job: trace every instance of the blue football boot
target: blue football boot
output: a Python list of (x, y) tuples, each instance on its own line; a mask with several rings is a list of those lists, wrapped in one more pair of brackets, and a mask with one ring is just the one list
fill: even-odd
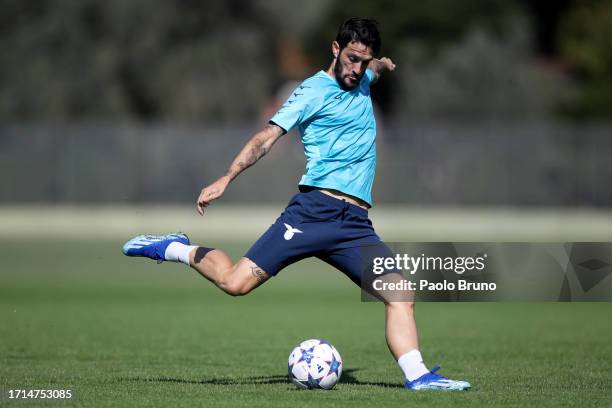
[(444, 390), (448, 391), (459, 390), (459, 391), (468, 390), (471, 386), (469, 382), (452, 380), (435, 373), (440, 367), (436, 365), (431, 371), (412, 381), (406, 381), (404, 388), (412, 390)]
[(130, 256), (137, 257), (137, 256), (150, 258), (160, 263), (165, 260), (165, 251), (169, 244), (173, 242), (179, 242), (189, 246), (190, 242), (186, 234), (178, 232), (162, 236), (148, 235), (140, 235), (133, 238), (126, 242), (123, 246), (122, 251), (125, 255)]

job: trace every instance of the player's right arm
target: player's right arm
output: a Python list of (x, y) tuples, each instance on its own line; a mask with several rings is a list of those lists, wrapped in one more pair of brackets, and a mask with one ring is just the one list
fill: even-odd
[(285, 132), (282, 128), (273, 123), (269, 123), (264, 129), (254, 135), (247, 143), (234, 159), (231, 164), (226, 173), (216, 181), (202, 189), (197, 201), (197, 210), (200, 215), (203, 215), (205, 207), (209, 205), (211, 201), (222, 196), (229, 183), (233, 180), (243, 171), (254, 164), (268, 152), (274, 144)]

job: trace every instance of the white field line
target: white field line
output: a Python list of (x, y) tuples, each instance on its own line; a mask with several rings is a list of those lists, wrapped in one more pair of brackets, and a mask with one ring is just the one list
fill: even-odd
[[(249, 241), (257, 238), (274, 222), (283, 209), (283, 205), (228, 205), (218, 204), (210, 207), (205, 217), (198, 216), (192, 206), (156, 206), (0, 206), (0, 239), (63, 238), (88, 240), (95, 239), (124, 239), (136, 234), (146, 233), (157, 234), (178, 231), (185, 231), (195, 240), (213, 237), (218, 241)], [(577, 209), (552, 209), (428, 208), (379, 206), (370, 211), (370, 216), (377, 232), (385, 242), (395, 241), (502, 242), (506, 241), (523, 242), (575, 242), (579, 241), (612, 242), (612, 211)]]

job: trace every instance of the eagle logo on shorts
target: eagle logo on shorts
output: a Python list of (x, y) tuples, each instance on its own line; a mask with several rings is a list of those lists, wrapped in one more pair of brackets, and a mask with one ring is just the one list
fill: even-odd
[(287, 240), (291, 240), (293, 237), (295, 233), (303, 233), (301, 230), (297, 229), (286, 223), (284, 223), (286, 230), (284, 234), (284, 239)]

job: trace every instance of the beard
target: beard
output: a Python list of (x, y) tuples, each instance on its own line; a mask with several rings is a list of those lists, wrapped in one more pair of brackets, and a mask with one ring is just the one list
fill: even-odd
[(342, 76), (342, 67), (337, 58), (336, 61), (334, 65), (334, 74), (337, 82), (343, 90), (348, 91), (355, 89), (359, 84), (361, 79), (361, 76), (357, 76), (357, 80), (355, 81), (355, 85), (347, 85), (344, 79), (349, 75)]

